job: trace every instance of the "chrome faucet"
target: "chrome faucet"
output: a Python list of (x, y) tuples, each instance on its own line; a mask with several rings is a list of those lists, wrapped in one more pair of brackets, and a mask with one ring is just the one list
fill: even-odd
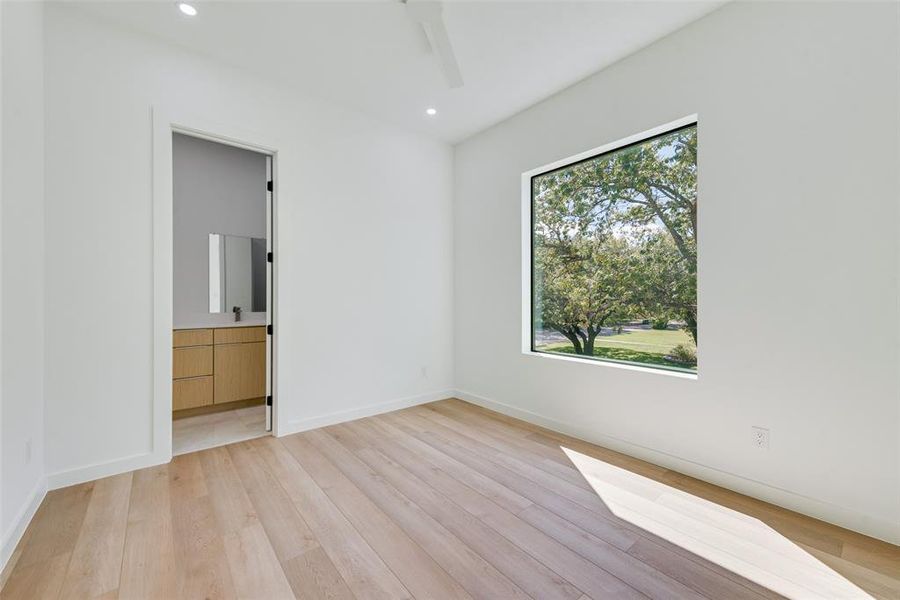
[(237, 322), (241, 321), (241, 307), (237, 306), (233, 307), (234, 318), (235, 322)]

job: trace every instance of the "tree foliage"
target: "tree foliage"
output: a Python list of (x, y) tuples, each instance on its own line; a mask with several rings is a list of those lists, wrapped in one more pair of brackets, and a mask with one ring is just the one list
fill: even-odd
[(696, 127), (692, 126), (536, 177), (533, 181), (535, 309), (537, 324), (556, 330), (570, 340), (578, 354), (593, 355), (594, 342), (604, 326), (636, 318), (660, 321), (682, 320), (696, 343), (697, 335), (696, 288), (696, 164), (697, 150)]

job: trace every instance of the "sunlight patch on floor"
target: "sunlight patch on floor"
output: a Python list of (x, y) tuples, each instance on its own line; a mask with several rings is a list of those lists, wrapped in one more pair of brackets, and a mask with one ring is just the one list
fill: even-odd
[(615, 516), (747, 579), (789, 598), (803, 599), (820, 598), (831, 600), (872, 597), (760, 520), (567, 448), (560, 447)]

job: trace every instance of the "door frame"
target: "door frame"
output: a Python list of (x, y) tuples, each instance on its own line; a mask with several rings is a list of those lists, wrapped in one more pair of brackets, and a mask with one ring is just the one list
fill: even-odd
[[(268, 245), (275, 258), (271, 266), (271, 293), (267, 321), (270, 325), (278, 309), (278, 253), (279, 152), (284, 146), (277, 137), (247, 129), (238, 124), (219, 121), (168, 106), (155, 104), (151, 107), (152, 137), (153, 258), (153, 311), (152, 430), (152, 464), (169, 462), (172, 457), (172, 337), (173, 325), (173, 208), (174, 204), (172, 138), (175, 132), (264, 154), (271, 157), (273, 189), (271, 196)], [(273, 325), (273, 333), (268, 340), (270, 393), (273, 399), (271, 435), (278, 435), (277, 330)]]

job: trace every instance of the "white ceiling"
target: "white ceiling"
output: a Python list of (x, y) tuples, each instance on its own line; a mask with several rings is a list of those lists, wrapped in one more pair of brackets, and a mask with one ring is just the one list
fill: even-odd
[[(422, 35), (398, 0), (359, 2), (193, 2), (200, 12), (193, 19), (180, 14), (172, 0), (142, 2), (80, 2), (76, 5), (91, 13), (156, 36), (311, 94), (450, 142), (457, 142), (518, 112), (702, 16), (722, 4), (724, 0), (694, 1), (666, 0), (659, 1), (525, 2), (444, 2), (443, 17), (461, 71), (465, 86), (450, 90)], [(424, 112), (429, 105), (438, 108), (438, 116), (428, 117)]]

